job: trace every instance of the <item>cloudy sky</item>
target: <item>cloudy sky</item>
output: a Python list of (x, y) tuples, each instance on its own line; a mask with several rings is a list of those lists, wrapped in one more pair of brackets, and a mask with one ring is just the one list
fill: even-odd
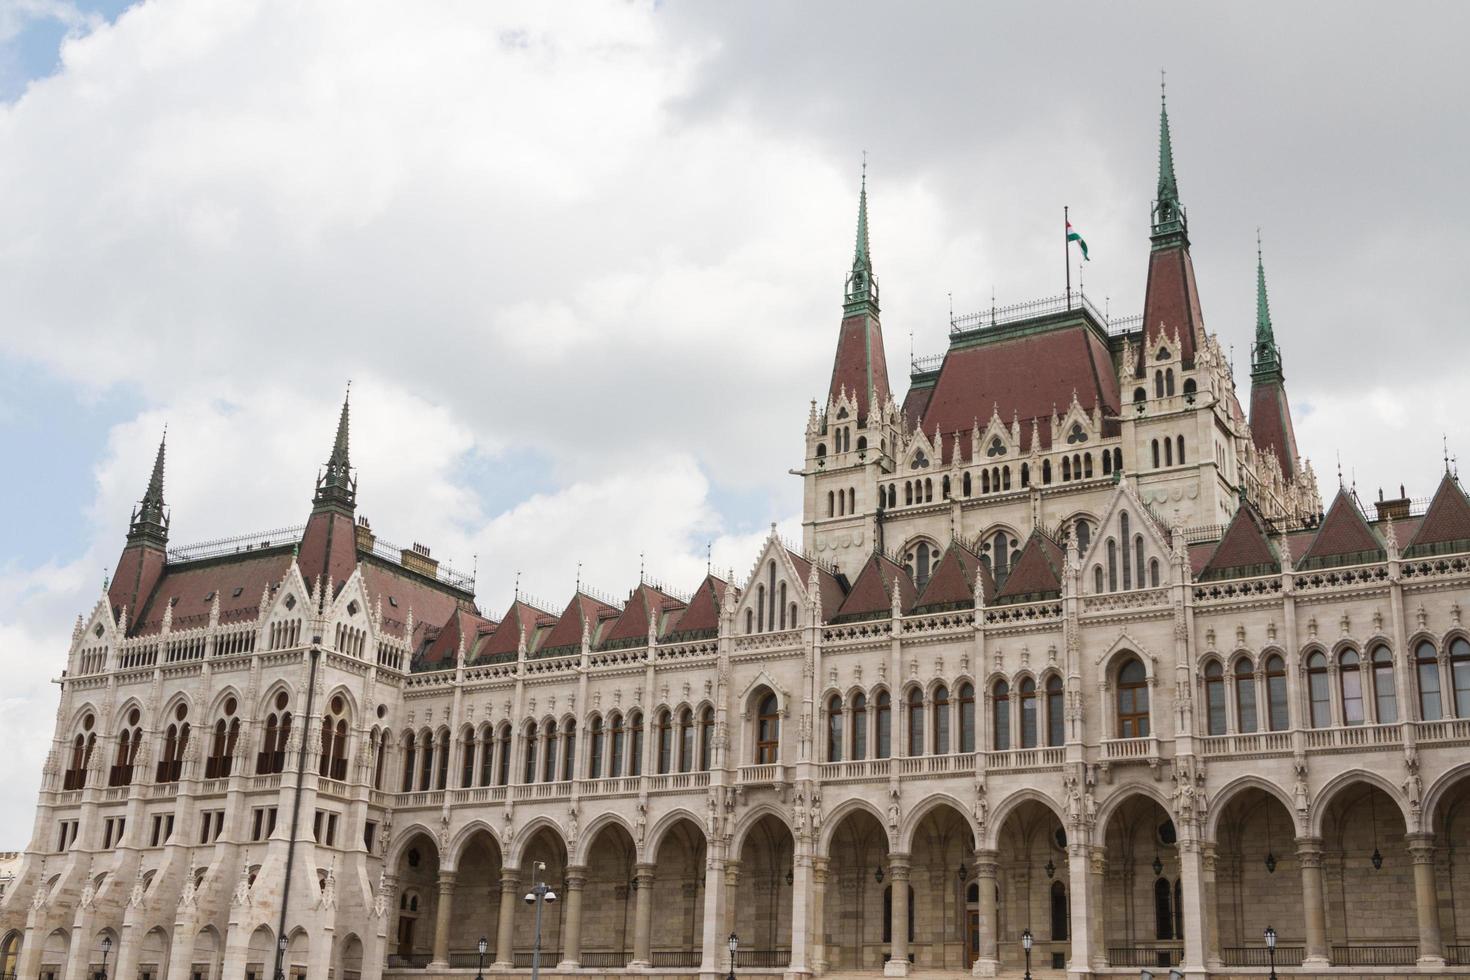
[(300, 523), (349, 378), (361, 508), (379, 532), (467, 568), (478, 555), (480, 603), (495, 613), (508, 603), (517, 570), (529, 592), (563, 603), (582, 561), (584, 581), (624, 593), (644, 556), (650, 573), (687, 589), (702, 574), (708, 541), (717, 567), (745, 567), (770, 521), (797, 533), (801, 431), (809, 399), (825, 391), (852, 235), (860, 159), (868, 151), (873, 244), (896, 388), (912, 342), (920, 354), (943, 349), (951, 293), (958, 312), (1057, 292), (1063, 204), (1092, 247), (1085, 288), (1121, 316), (1140, 311), (1155, 170), (1159, 69), (1167, 69), (1178, 168), (1208, 325), (1236, 350), (1237, 378), (1247, 384), (1257, 225), (1263, 229), (1272, 303), (1302, 449), (1331, 488), (1338, 461), (1365, 494), (1403, 482), (1414, 497), (1432, 492), (1446, 432), (1453, 452), (1468, 452), (1462, 401), (1470, 334), (1462, 328), (1470, 80), (1459, 49), (1470, 23), (1465, 5), (1108, 4), (617, 3), (0, 0), (0, 446), (10, 477), (0, 482), (1, 732), (24, 747), (1, 758), (0, 850), (25, 846), (72, 620), (97, 600), (165, 422), (169, 427), (168, 495), (176, 543)]

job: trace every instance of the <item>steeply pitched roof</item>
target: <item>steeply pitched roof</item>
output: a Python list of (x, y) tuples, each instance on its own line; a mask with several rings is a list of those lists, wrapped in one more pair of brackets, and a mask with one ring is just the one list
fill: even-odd
[[(1088, 412), (1101, 405), (1104, 415), (1116, 415), (1120, 404), (1116, 372), (1106, 344), (1091, 330), (1081, 324), (982, 345), (949, 350), (931, 396), (926, 403), (919, 427), (931, 437), (936, 429), (945, 435), (945, 463), (951, 459), (957, 442), (968, 452), (969, 435), (977, 420), (986, 420), (997, 410), (1002, 419), (1019, 418), (1023, 448), (1028, 451), (1033, 419), (1041, 420), (1038, 430), (1044, 448), (1050, 447), (1050, 420), (1053, 412), (1065, 413), (1075, 390), (1079, 405)], [(959, 440), (950, 437), (961, 432)]]
[(275, 586), (284, 578), (291, 564), (291, 550), (288, 545), (270, 549), (238, 553), (218, 558), (168, 567), (141, 609), (129, 610), (129, 636), (150, 635), (160, 632), (165, 609), (173, 603), (172, 629), (178, 631), (207, 625), (214, 595), (220, 599), (220, 623), (248, 621), (258, 617), (261, 597), (267, 589)]
[(844, 602), (828, 621), (832, 623), (882, 617), (890, 614), (892, 609), (892, 590), (896, 582), (900, 595), (901, 608), (905, 611), (912, 608), (917, 599), (917, 591), (907, 571), (885, 555), (873, 554), (864, 564)]
[(954, 608), (973, 608), (975, 579), (977, 575), (981, 578), (983, 599), (988, 602), (994, 597), (995, 587), (993, 578), (987, 565), (972, 551), (957, 540), (952, 540), (929, 579), (914, 608), (915, 612)]
[(532, 636), (538, 627), (553, 627), (557, 621), (557, 617), (518, 598), (513, 603), (494, 630), (475, 646), (468, 659), (472, 664), (499, 662), (517, 657), (523, 636), (529, 650), (532, 645)]
[(1405, 550), (1405, 556), (1415, 556), (1470, 551), (1470, 501), (1452, 476), (1446, 472), (1418, 529)]
[(539, 644), (535, 652), (539, 656), (565, 652), (580, 648), (585, 624), (592, 646), (598, 646), (603, 628), (617, 618), (621, 612), (618, 608), (578, 591), (559, 618), (556, 624)]
[(639, 645), (647, 641), (650, 614), (656, 615), (655, 636), (662, 637), (685, 608), (685, 604), (652, 585), (641, 583), (630, 596), (621, 614), (603, 633), (598, 645), (603, 648), (626, 645)]
[[(823, 617), (829, 618), (843, 605), (847, 592), (846, 582), (818, 563), (817, 570)], [(787, 554), (805, 586), (809, 579), (812, 566), (812, 562), (803, 556), (788, 549)]]
[(1263, 575), (1280, 572), (1280, 561), (1266, 534), (1265, 526), (1252, 504), (1244, 503), (1238, 510), (1208, 561), (1196, 576), (1197, 580), (1204, 581), (1215, 579)]
[(710, 573), (697, 588), (687, 607), (672, 626), (671, 637), (681, 639), (694, 639), (717, 635), (721, 607), (728, 584)]
[(1250, 423), (1251, 438), (1258, 450), (1275, 452), (1284, 476), (1289, 480), (1294, 476), (1297, 456), (1297, 449), (1286, 391), (1278, 380), (1252, 385)]
[(1060, 595), (1065, 556), (1060, 546), (1038, 529), (1033, 530), (1017, 560), (996, 595), (996, 602), (1012, 602), (1027, 601)]
[(489, 636), (497, 626), (495, 622), (467, 609), (456, 609), (447, 622), (443, 624), (435, 638), (411, 661), (411, 670), (416, 672), (456, 668), (460, 638), (464, 638), (467, 662), (470, 660), (481, 638)]
[(1369, 526), (1353, 497), (1346, 489), (1340, 489), (1312, 542), (1295, 567), (1302, 569), (1363, 563), (1383, 560), (1385, 555), (1383, 544)]

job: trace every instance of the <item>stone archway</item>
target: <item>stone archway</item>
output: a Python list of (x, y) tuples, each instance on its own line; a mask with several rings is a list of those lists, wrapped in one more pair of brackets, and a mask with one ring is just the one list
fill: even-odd
[(1440, 881), (1447, 898), (1439, 900), (1435, 924), (1439, 926), (1442, 948), (1449, 960), (1459, 966), (1470, 965), (1470, 868), (1465, 867), (1470, 857), (1470, 769), (1459, 774), (1436, 801), (1429, 822), (1435, 836), (1429, 843), (1434, 849), (1428, 859), (1433, 872), (1432, 878)]
[(1334, 966), (1411, 965), (1419, 956), (1419, 924), (1416, 901), (1414, 859), (1402, 812), (1396, 801), (1378, 785), (1355, 781), (1339, 787), (1325, 804), (1319, 858), (1328, 959)]
[(162, 927), (155, 927), (145, 934), (140, 947), (137, 960), (138, 980), (162, 980), (167, 975), (170, 946), (169, 936)]
[(287, 980), (306, 980), (310, 953), (310, 937), (305, 929), (298, 928), (290, 934), (282, 966)]
[[(916, 970), (963, 970), (966, 957), (967, 913), (967, 885), (974, 872), (974, 833), (968, 818), (952, 804), (945, 802), (928, 809), (914, 826), (909, 847), (909, 879), (913, 938), (908, 949)], [(900, 902), (896, 896), (889, 901), (892, 908), (891, 934), (897, 935), (900, 928)], [(889, 886), (898, 888), (902, 883), (895, 879)]]
[(633, 959), (634, 932), (633, 885), (637, 859), (637, 848), (631, 836), (621, 823), (609, 822), (596, 831), (589, 843), (582, 890), (578, 961), (583, 968), (622, 969)]
[(0, 978), (15, 978), (23, 936), (21, 932), (13, 930), (6, 934), (0, 941)]
[(1213, 924), (1210, 930), (1207, 958), (1229, 967), (1256, 967), (1269, 962), (1263, 936), (1267, 926), (1275, 929), (1278, 939), (1276, 962), (1279, 966), (1299, 966), (1305, 953), (1306, 929), (1302, 898), (1302, 873), (1295, 840), (1296, 823), (1295, 816), (1278, 797), (1258, 787), (1247, 787), (1232, 795), (1221, 809), (1216, 826)]
[(502, 896), (503, 861), (499, 842), (487, 829), (481, 828), (470, 834), (461, 845), (455, 862), (456, 874), (453, 895), (453, 911), (448, 924), (447, 960), (450, 966), (458, 968), (476, 967), (479, 962), (478, 943), (483, 937), (488, 945), (486, 965), (493, 961), (493, 952), (497, 939), (497, 926)]
[(741, 938), (736, 967), (786, 969), (791, 959), (792, 876), (794, 871), (794, 839), (788, 826), (776, 816), (768, 813), (760, 817), (743, 836), (737, 868), (727, 870), (727, 883), (733, 870), (734, 881), (732, 897), (727, 902), (733, 931)]
[(884, 940), (885, 888), (883, 881), (888, 877), (889, 841), (887, 830), (873, 813), (866, 809), (853, 809), (844, 814), (833, 827), (827, 847), (826, 883), (823, 904), (823, 921), (819, 934), (827, 939), (819, 951), (820, 965), (829, 970), (848, 972), (862, 970), (881, 971), (890, 945)]
[(40, 980), (59, 980), (67, 962), (70, 942), (68, 933), (65, 929), (57, 928), (48, 935), (42, 948), (39, 971)]
[(364, 947), (362, 942), (356, 934), (349, 934), (342, 942), (339, 954), (339, 971), (337, 975), (337, 980), (361, 980), (364, 954)]
[(1034, 939), (1033, 964), (1038, 969), (1066, 964), (1074, 925), (1071, 908), (1071, 871), (1067, 834), (1055, 810), (1037, 799), (1026, 799), (1007, 811), (997, 829), (996, 851), (976, 856), (973, 899), (979, 933), (976, 959), (994, 962), (1007, 968), (1020, 968), (1026, 961), (1021, 943), (1022, 932), (1029, 929)]
[(274, 975), (275, 940), (273, 932), (268, 925), (261, 924), (251, 935), (247, 949), (245, 975), (247, 980), (263, 980)]
[(427, 833), (417, 832), (405, 842), (398, 854), (395, 870), (397, 877), (397, 911), (392, 914), (392, 925), (389, 933), (387, 963), (389, 967), (425, 967), (433, 958), (438, 906), (440, 902), (440, 857), (436, 843)]
[[(550, 825), (540, 825), (521, 848), (520, 873), (521, 900), (537, 883), (545, 882), (557, 896), (557, 901), (541, 905), (540, 961), (542, 969), (550, 969), (561, 961), (568, 857), (566, 845), (559, 832)], [(513, 929), (513, 963), (518, 968), (531, 968), (536, 947), (536, 907), (521, 901)]]
[(1138, 791), (1120, 801), (1107, 815), (1104, 836), (1104, 865), (1101, 906), (1098, 912), (1103, 947), (1110, 967), (1165, 969), (1179, 965), (1183, 958), (1184, 916), (1194, 913), (1184, 908), (1181, 867), (1176, 827), (1164, 807), (1151, 796)]
[(202, 928), (196, 935), (193, 943), (189, 975), (192, 980), (215, 980), (220, 973), (222, 946), (217, 930), (211, 925)]
[(702, 956), (706, 842), (703, 829), (688, 818), (678, 820), (663, 833), (653, 856), (652, 901), (659, 913), (652, 918), (650, 932), (651, 962), (654, 968), (699, 968)]

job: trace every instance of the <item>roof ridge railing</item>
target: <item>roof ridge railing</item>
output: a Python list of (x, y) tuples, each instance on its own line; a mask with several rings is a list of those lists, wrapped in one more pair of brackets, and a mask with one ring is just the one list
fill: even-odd
[[(987, 329), (1074, 310), (1087, 312), (1113, 334), (1113, 323), (1121, 324), (1134, 318), (1121, 318), (1115, 321), (1105, 312), (1099, 309), (1079, 287), (1059, 294), (1002, 306), (992, 305), (989, 309), (950, 318), (950, 334)], [(1143, 318), (1139, 316), (1136, 321), (1140, 326)]]
[(195, 561), (230, 554), (241, 553), (300, 541), (305, 529), (304, 524), (210, 540), (167, 549), (167, 559), (170, 563)]
[(378, 557), (404, 567), (402, 556), (405, 552), (416, 554), (435, 563), (435, 580), (460, 590), (473, 593), (475, 585), (475, 577), (457, 570), (446, 562), (435, 559), (421, 546), (410, 548), (404, 548), (379, 535), (373, 535), (371, 553)]

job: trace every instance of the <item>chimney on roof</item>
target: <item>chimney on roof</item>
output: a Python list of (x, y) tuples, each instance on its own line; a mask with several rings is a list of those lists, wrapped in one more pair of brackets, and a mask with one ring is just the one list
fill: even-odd
[(1408, 519), (1410, 515), (1411, 502), (1404, 494), (1404, 489), (1401, 484), (1399, 499), (1384, 500), (1381, 487), (1378, 499), (1375, 503), (1378, 521), (1390, 519), (1397, 521)]
[(376, 537), (371, 529), (369, 519), (364, 515), (359, 515), (355, 529), (355, 538), (357, 551), (364, 553), (371, 553), (375, 544)]
[(411, 548), (402, 550), (400, 554), (403, 567), (432, 579), (437, 577), (438, 562), (430, 557), (430, 549), (422, 544), (415, 542)]

